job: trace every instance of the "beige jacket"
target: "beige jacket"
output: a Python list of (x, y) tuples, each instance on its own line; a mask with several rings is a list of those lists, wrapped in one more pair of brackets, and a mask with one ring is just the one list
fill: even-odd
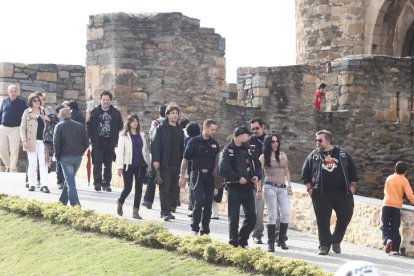
[[(123, 169), (124, 165), (128, 165), (132, 164), (133, 149), (132, 148), (132, 142), (130, 134), (124, 135), (122, 130), (119, 136), (118, 145), (116, 153), (117, 154), (116, 159), (118, 169)], [(140, 134), (143, 142), (142, 153), (144, 160), (147, 164), (148, 165), (150, 164), (149, 159), (149, 153), (144, 133), (141, 132)]]
[[(29, 108), (25, 110), (22, 116), (22, 118), (20, 128), (20, 132), (21, 140), (23, 143), (27, 141), (29, 146), (28, 149), (29, 152), (35, 152), (36, 150), (36, 137), (38, 124), (36, 116), (32, 112), (32, 108), (29, 107)], [(46, 113), (44, 114), (48, 115), (46, 111), (41, 106), (41, 113)], [(46, 127), (46, 123), (44, 120), (44, 124)]]

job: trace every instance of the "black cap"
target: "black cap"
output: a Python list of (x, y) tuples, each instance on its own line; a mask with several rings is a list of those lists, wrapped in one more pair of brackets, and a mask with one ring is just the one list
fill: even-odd
[(253, 133), (245, 126), (240, 126), (236, 128), (233, 132), (233, 133), (235, 137), (245, 134), (251, 135)]

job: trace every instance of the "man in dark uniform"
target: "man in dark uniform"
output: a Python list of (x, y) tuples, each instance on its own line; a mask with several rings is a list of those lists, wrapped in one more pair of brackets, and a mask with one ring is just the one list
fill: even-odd
[[(264, 131), (265, 125), (261, 118), (256, 117), (250, 120), (250, 126), (253, 133), (249, 140), (249, 144), (252, 155), (253, 153), (258, 159), (263, 152), (263, 142), (266, 135)], [(256, 211), (256, 222), (253, 231), (252, 235), (253, 239), (256, 244), (262, 244), (262, 240), (264, 229), (263, 217), (264, 213), (264, 207), (265, 203), (263, 199), (260, 200), (256, 199), (255, 201)]]
[[(256, 198), (262, 198), (262, 189), (260, 181), (261, 175), (261, 169), (257, 157), (249, 150), (248, 141), (251, 133), (247, 127), (242, 126), (236, 128), (233, 133), (234, 137), (231, 143), (224, 148), (220, 155), (219, 164), (219, 172), (221, 176), (225, 178), (225, 182), (228, 190), (228, 206), (229, 228), (229, 243), (236, 247), (240, 245), (242, 248), (247, 248), (249, 236), (253, 229), (256, 221), (255, 206), (255, 198), (253, 192), (256, 184), (257, 191)], [(240, 230), (238, 230), (240, 207), (242, 205), (245, 215), (245, 219)]]
[[(192, 189), (193, 201), (193, 220), (191, 226), (193, 236), (198, 235), (199, 231), (201, 235), (210, 233), (209, 225), (211, 217), (214, 192), (214, 182), (213, 173), (215, 166), (215, 161), (219, 151), (219, 145), (213, 138), (217, 130), (217, 124), (214, 120), (208, 119), (203, 123), (203, 129), (202, 134), (191, 139), (185, 149), (184, 156), (181, 167), (180, 184), (181, 188), (185, 186), (186, 181), (185, 177), (188, 165), (188, 161), (192, 160), (192, 168), (190, 178), (190, 189)], [(201, 230), (199, 225), (201, 220), (202, 225)]]

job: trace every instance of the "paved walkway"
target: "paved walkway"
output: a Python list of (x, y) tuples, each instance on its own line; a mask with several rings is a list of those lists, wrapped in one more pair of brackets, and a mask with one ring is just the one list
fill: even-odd
[[(331, 251), (328, 256), (321, 256), (317, 255), (317, 251), (318, 241), (316, 236), (297, 231), (289, 230), (288, 235), (289, 239), (287, 243), (289, 250), (282, 250), (277, 247), (275, 255), (292, 259), (297, 259), (304, 260), (312, 264), (316, 264), (328, 271), (334, 272), (343, 264), (349, 261), (356, 260), (369, 261), (376, 264), (383, 275), (390, 275), (394, 276), (405, 275), (414, 275), (414, 259), (401, 256), (389, 256), (382, 251), (360, 245), (357, 245), (346, 242), (342, 242), (342, 254), (336, 254)], [(22, 173), (0, 173), (0, 193), (5, 193), (11, 195), (18, 195), (24, 198), (31, 199), (35, 199), (47, 202), (57, 202), (61, 192), (62, 191), (57, 189), (56, 182), (56, 177), (54, 173), (49, 174), (49, 180), (51, 193), (47, 194), (41, 193), (38, 188), (35, 192), (28, 192), (25, 187), (24, 180), (26, 176)], [(112, 193), (104, 192), (95, 192), (92, 185), (88, 187), (87, 182), (82, 182), (79, 178), (78, 186), (79, 198), (84, 209), (93, 209), (100, 213), (109, 213), (116, 216), (116, 200), (119, 196), (120, 190), (114, 189)], [(182, 206), (177, 209), (176, 219), (168, 222), (161, 220), (159, 216), (160, 208), (158, 198), (152, 208), (154, 209), (149, 210), (144, 207), (140, 208), (140, 214), (144, 220), (152, 220), (161, 222), (172, 232), (178, 235), (182, 236), (190, 234), (190, 220), (187, 216), (187, 206)], [(211, 238), (225, 242), (228, 242), (228, 226), (227, 217), (222, 215), (218, 221), (212, 219), (211, 226)], [(133, 194), (131, 194), (126, 201), (124, 207), (124, 217), (131, 221), (137, 222), (132, 217)], [(250, 246), (259, 246), (266, 251), (267, 245), (253, 245), (253, 240), (249, 241)]]

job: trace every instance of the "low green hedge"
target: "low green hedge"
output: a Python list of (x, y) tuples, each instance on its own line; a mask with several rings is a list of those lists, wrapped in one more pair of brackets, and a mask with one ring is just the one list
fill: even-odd
[(187, 236), (182, 238), (172, 234), (160, 224), (148, 221), (140, 224), (127, 222), (126, 220), (118, 219), (111, 215), (105, 214), (98, 214), (91, 210), (83, 210), (78, 207), (73, 208), (65, 206), (59, 203), (45, 203), (34, 200), (30, 201), (17, 196), (9, 196), (4, 194), (0, 194), (0, 208), (15, 213), (28, 216), (42, 218), (54, 223), (69, 225), (79, 230), (93, 232), (115, 237), (122, 238), (132, 241), (140, 245), (153, 248), (161, 248), (171, 251), (175, 251), (193, 256), (214, 264), (235, 266), (246, 271), (263, 274), (280, 275), (330, 275), (317, 266), (308, 264), (304, 261), (290, 260), (274, 256), (258, 248), (247, 250), (240, 248), (235, 248), (228, 244), (216, 241), (212, 241), (209, 236), (191, 237)]

